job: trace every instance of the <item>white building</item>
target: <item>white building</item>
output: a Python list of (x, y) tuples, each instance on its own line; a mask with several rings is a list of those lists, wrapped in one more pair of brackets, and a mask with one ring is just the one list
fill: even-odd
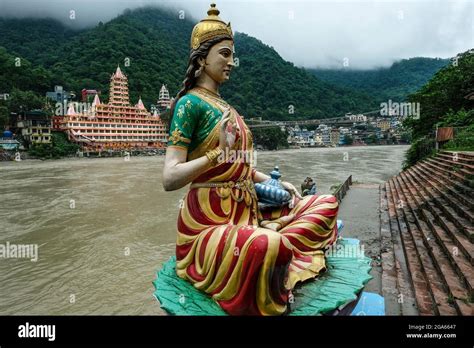
[(353, 114), (346, 114), (345, 118), (351, 121), (356, 122), (366, 122), (368, 117), (362, 114), (355, 115)]

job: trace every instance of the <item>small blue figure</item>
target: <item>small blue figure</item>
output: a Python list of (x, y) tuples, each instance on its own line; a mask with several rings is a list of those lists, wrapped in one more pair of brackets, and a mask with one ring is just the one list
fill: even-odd
[(301, 186), (302, 196), (311, 195), (315, 195), (317, 191), (316, 184), (311, 177), (307, 177), (304, 181)]

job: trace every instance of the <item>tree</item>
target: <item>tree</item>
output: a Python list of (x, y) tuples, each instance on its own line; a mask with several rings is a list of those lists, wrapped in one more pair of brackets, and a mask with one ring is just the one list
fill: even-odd
[(254, 146), (260, 145), (264, 148), (270, 150), (275, 150), (283, 148), (288, 148), (289, 146), (287, 141), (288, 135), (286, 131), (281, 131), (280, 127), (274, 127), (270, 128), (256, 128), (252, 131)]
[(8, 107), (4, 105), (0, 105), (0, 131), (2, 131), (9, 122), (9, 112)]
[(45, 102), (45, 98), (41, 97), (35, 93), (31, 91), (22, 91), (17, 89), (13, 89), (7, 102), (10, 112), (18, 113), (23, 112), (30, 111), (36, 109), (41, 109)]
[(375, 134), (370, 134), (366, 139), (366, 143), (369, 144), (375, 144), (377, 142), (377, 138)]
[(346, 134), (344, 135), (344, 139), (343, 141), (345, 145), (352, 145), (353, 143), (353, 139), (350, 135)]

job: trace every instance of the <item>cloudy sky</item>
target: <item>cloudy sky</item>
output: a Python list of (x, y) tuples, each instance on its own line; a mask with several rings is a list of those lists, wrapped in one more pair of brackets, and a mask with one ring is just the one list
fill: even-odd
[[(216, 0), (222, 18), (226, 21), (231, 21), (234, 31), (244, 32), (275, 48), (284, 59), (294, 62), (297, 66), (332, 68), (347, 66), (356, 70), (390, 65), (394, 60), (418, 56), (447, 58), (474, 47), (474, 0), (411, 0), (397, 1), (383, 0), (369, 1), (347, 0), (302, 0), (290, 1), (268, 0)], [(188, 18), (200, 19), (204, 17), (211, 1), (191, 0), (0, 0), (0, 16), (29, 17), (53, 17), (76, 27), (92, 26), (115, 17), (127, 8), (131, 9), (151, 4), (174, 9)], [(71, 10), (75, 10), (75, 20), (70, 19)]]

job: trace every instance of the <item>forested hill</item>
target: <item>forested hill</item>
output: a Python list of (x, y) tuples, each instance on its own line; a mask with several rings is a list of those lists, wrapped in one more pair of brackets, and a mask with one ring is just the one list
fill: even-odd
[[(60, 84), (77, 93), (84, 88), (102, 90), (102, 99), (107, 98), (110, 77), (119, 63), (129, 78), (130, 96), (135, 103), (140, 95), (147, 106), (156, 103), (161, 85), (166, 83), (172, 95), (176, 94), (183, 80), (189, 53), (189, 38), (195, 22), (180, 19), (177, 13), (150, 7), (129, 11), (106, 23), (101, 23), (94, 28), (74, 32), (55, 20), (0, 19), (0, 44), (10, 56), (25, 58), (36, 67), (44, 67), (52, 77), (52, 84)], [(221, 90), (224, 97), (247, 117), (261, 116), (268, 119), (317, 118), (341, 116), (348, 112), (362, 112), (378, 106), (369, 95), (343, 87), (335, 87), (316, 78), (313, 74), (282, 59), (274, 49), (248, 35), (235, 33), (236, 56), (239, 60), (239, 66), (232, 72), (231, 79)], [(9, 78), (1, 74), (0, 79)], [(125, 66), (126, 61), (130, 62), (130, 66)], [(11, 81), (14, 87), (17, 81)]]
[(442, 146), (453, 151), (474, 151), (474, 101), (472, 97), (474, 90), (474, 51), (470, 50), (457, 55), (455, 64), (449, 64), (435, 74), (431, 80), (416, 92), (407, 97), (409, 102), (421, 104), (420, 118), (408, 118), (405, 122), (406, 126), (412, 129), (413, 141), (407, 156), (405, 166), (411, 166), (421, 159), (432, 154), (435, 141), (433, 135), (436, 127), (455, 127), (455, 138)]
[[(275, 50), (265, 45), (259, 40), (244, 34), (240, 34), (235, 36), (236, 55), (239, 59), (239, 66), (235, 71), (232, 82), (223, 87), (223, 93), (233, 103), (238, 105), (250, 115), (266, 115), (272, 119), (289, 119), (293, 116), (301, 116), (305, 118), (321, 118), (342, 116), (348, 112), (361, 112), (372, 110), (376, 105), (373, 99), (367, 95), (348, 88), (333, 86), (318, 79), (305, 69), (295, 67), (293, 64), (282, 59)], [(294, 107), (295, 115), (289, 114), (290, 106)]]
[[(107, 100), (110, 77), (119, 63), (129, 78), (130, 96), (133, 103), (141, 96), (146, 106), (156, 103), (161, 85), (166, 84), (172, 96), (176, 94), (183, 80), (189, 53), (189, 38), (194, 25), (194, 21), (180, 19), (178, 13), (154, 7), (149, 7), (128, 11), (106, 23), (100, 23), (93, 28), (77, 31), (73, 31), (60, 22), (50, 19), (0, 19), (0, 45), (5, 48), (4, 55), (28, 60), (35, 69), (44, 68), (43, 74), (51, 82), (50, 91), (56, 83), (78, 94), (82, 88), (102, 90), (102, 100)], [(341, 116), (348, 112), (355, 113), (376, 110), (382, 101), (403, 99), (428, 81), (437, 70), (446, 65), (447, 61), (424, 58), (415, 58), (395, 63), (391, 68), (371, 71), (343, 71), (307, 70), (297, 67), (281, 58), (275, 50), (257, 39), (242, 33), (235, 33), (235, 47), (239, 65), (231, 74), (231, 80), (220, 89), (224, 97), (246, 117), (262, 117), (267, 119), (320, 118)], [(10, 81), (0, 81), (0, 86), (10, 86), (0, 93), (8, 93), (14, 87), (24, 91), (25, 84), (15, 80), (15, 74), (9, 76), (2, 74), (0, 78)], [(39, 96), (43, 89), (31, 88)]]
[(428, 82), (433, 76), (438, 71), (449, 63), (449, 59), (440, 59), (416, 57), (418, 58), (405, 59), (394, 63), (391, 67), (369, 70), (335, 69), (336, 70), (316, 69), (310, 69), (315, 76), (323, 80), (338, 86), (356, 89), (360, 91), (365, 92), (377, 100), (377, 102), (386, 102), (390, 99), (394, 101), (404, 101), (408, 95), (416, 91)]
[[(407, 99), (411, 102), (416, 102), (421, 104), (421, 114), (419, 119), (410, 120), (414, 137), (417, 138), (427, 135), (434, 130), (437, 123), (440, 126), (454, 126), (461, 127), (474, 125), (474, 102), (468, 95), (474, 93), (474, 52), (467, 51), (458, 55), (458, 63), (448, 65), (435, 74), (432, 79), (415, 93), (411, 94)], [(462, 111), (463, 116), (454, 117), (456, 113)], [(463, 114), (464, 111), (471, 113), (467, 116)], [(466, 116), (466, 120), (461, 118)]]
[(64, 53), (61, 49), (62, 45), (69, 40), (80, 33), (80, 31), (70, 29), (58, 21), (51, 19), (37, 19), (33, 18), (25, 19), (6, 19), (0, 17), (0, 45), (6, 48), (17, 56), (22, 57), (29, 60), (35, 64), (44, 65), (54, 65)]

